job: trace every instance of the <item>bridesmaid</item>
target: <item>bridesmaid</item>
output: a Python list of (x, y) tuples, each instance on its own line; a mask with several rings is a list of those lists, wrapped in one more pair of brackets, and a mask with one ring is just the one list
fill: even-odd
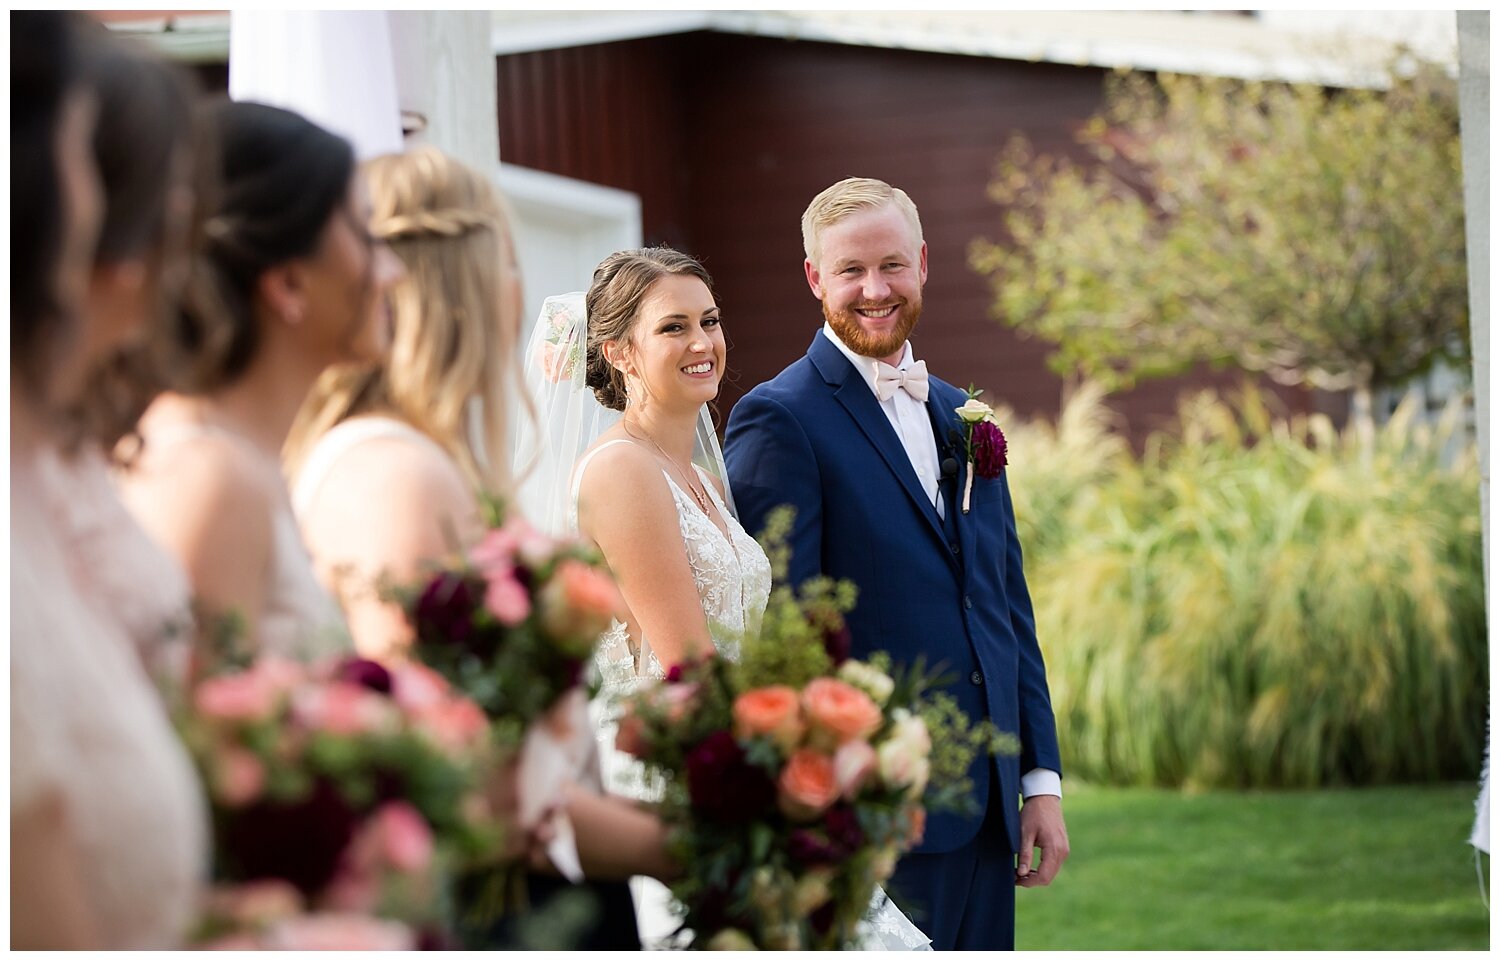
[[(206, 811), (193, 770), (133, 649), (132, 624), (94, 596), (99, 582), (80, 576), (76, 547), (57, 480), (68, 473), (78, 434), (75, 413), (84, 397), (88, 372), (115, 335), (85, 310), (90, 261), (100, 235), (101, 184), (89, 146), (100, 108), (109, 109), (126, 89), (92, 88), (82, 80), (88, 59), (97, 55), (112, 63), (112, 50), (73, 13), (19, 12), (11, 14), (12, 289), (11, 428), (11, 753), (11, 948), (16, 949), (163, 949), (181, 946), (206, 866)], [(123, 563), (119, 584), (148, 591), (156, 585), (131, 580), (129, 560), (108, 552), (91, 560), (95, 570)], [(120, 75), (131, 85), (141, 78), (128, 68)], [(170, 113), (171, 97), (156, 102)]]
[(204, 274), (191, 293), (178, 333), (183, 350), (206, 361), (197, 382), (156, 398), (140, 422), (141, 450), (121, 480), (127, 503), (140, 521), (185, 567), (198, 599), (210, 617), (236, 619), (253, 649), (306, 658), (348, 646), (338, 608), (317, 582), (293, 517), (280, 467), (281, 449), (304, 397), (323, 370), (338, 362), (378, 359), (388, 339), (389, 317), (383, 294), (402, 273), (399, 262), (384, 243), (368, 233), (369, 203), (348, 142), (291, 112), (260, 104), (219, 101), (208, 115), (222, 154), (222, 181), (198, 269)]
[[(390, 243), (405, 265), (405, 278), (393, 289), (394, 347), (386, 361), (331, 370), (321, 378), (287, 447), (298, 515), (319, 569), (340, 592), (358, 648), (367, 657), (398, 658), (407, 655), (413, 634), (398, 608), (382, 602), (370, 587), (382, 572), (410, 581), (430, 562), (475, 539), (480, 528), (476, 489), (506, 495), (511, 492), (504, 400), (518, 373), (516, 355), (522, 306), (514, 247), (501, 199), (484, 175), (428, 146), (371, 161), (367, 166), (374, 211), (371, 232)], [(676, 867), (665, 856), (665, 828), (657, 819), (625, 800), (603, 795), (596, 756), (592, 756), (568, 804), (580, 854), (599, 912), (576, 947), (591, 950), (640, 948), (626, 877), (636, 873), (668, 878)], [(467, 947), (503, 946), (517, 934), (509, 923), (464, 934)], [(528, 882), (534, 906), (568, 886), (555, 877), (533, 872)], [(580, 722), (580, 733), (596, 748), (590, 725)]]
[(53, 519), (69, 540), (66, 558), (97, 614), (122, 621), (138, 653), (160, 686), (183, 681), (194, 627), (187, 577), (180, 566), (135, 523), (119, 499), (110, 477), (110, 453), (133, 428), (149, 399), (138, 388), (141, 371), (180, 359), (158, 354), (169, 333), (166, 306), (178, 302), (185, 280), (198, 200), (210, 191), (193, 180), (208, 169), (193, 109), (196, 88), (185, 69), (106, 36), (88, 67), (101, 104), (92, 146), (103, 183), (105, 208), (84, 308), (88, 319), (83, 351), (100, 359), (91, 365), (88, 391), (77, 407), (78, 447), (54, 483), (60, 514)]

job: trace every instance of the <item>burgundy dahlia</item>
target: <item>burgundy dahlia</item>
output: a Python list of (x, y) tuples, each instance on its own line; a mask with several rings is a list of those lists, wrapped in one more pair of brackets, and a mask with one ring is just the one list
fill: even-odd
[(484, 597), (484, 585), (482, 581), (451, 572), (444, 572), (430, 581), (417, 601), (414, 612), (415, 627), (421, 642), (436, 645), (467, 646), (474, 631), (474, 616)]
[(344, 851), (353, 836), (358, 820), (358, 814), (333, 784), (319, 778), (307, 796), (295, 802), (276, 802), (266, 799), (228, 816), (222, 835), (231, 880), (252, 880), (262, 878), (283, 878), (298, 888), (305, 896), (312, 897), (332, 880)]
[(797, 829), (788, 836), (788, 853), (793, 860), (803, 867), (812, 867), (832, 863), (839, 859), (838, 851), (815, 831), (808, 829)]
[(360, 685), (382, 694), (391, 695), (393, 684), (391, 674), (384, 666), (376, 662), (355, 657), (351, 657), (342, 662), (337, 669), (337, 677), (341, 680)]
[(747, 762), (743, 751), (728, 731), (717, 731), (706, 738), (690, 751), (685, 760), (689, 794), (693, 806), (709, 818), (730, 823), (746, 822), (772, 808), (777, 791), (774, 782), (761, 768)]
[(844, 805), (837, 805), (829, 809), (824, 818), (824, 826), (830, 843), (838, 857), (847, 857), (862, 846), (866, 840), (864, 832), (853, 809)]
[(987, 479), (998, 478), (1007, 464), (1007, 440), (998, 426), (988, 421), (980, 421), (972, 426), (971, 447), (975, 472), (978, 476)]
[(824, 648), (835, 668), (849, 659), (852, 645), (852, 635), (840, 617), (835, 628), (825, 627), (822, 636)]

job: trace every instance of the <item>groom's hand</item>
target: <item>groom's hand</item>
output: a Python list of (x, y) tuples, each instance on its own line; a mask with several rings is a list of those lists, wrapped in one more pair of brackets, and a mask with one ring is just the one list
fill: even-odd
[[(1023, 802), (1021, 813), (1021, 847), (1015, 880), (1018, 887), (1038, 887), (1048, 885), (1057, 875), (1069, 853), (1069, 844), (1059, 796), (1051, 795), (1034, 795)], [(1038, 847), (1041, 851), (1040, 865), (1033, 869), (1033, 856)]]

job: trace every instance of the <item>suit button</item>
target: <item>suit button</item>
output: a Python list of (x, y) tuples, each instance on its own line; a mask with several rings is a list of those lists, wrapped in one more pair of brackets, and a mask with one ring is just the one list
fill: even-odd
[(978, 686), (983, 684), (984, 680), (982, 673), (976, 670), (970, 674), (970, 680), (972, 684)]
[(967, 609), (972, 609), (973, 604), (972, 599), (969, 595), (965, 595), (963, 601), (964, 607)]
[(958, 542), (954, 541), (949, 544), (951, 553), (955, 555), (955, 556), (960, 554), (960, 546)]

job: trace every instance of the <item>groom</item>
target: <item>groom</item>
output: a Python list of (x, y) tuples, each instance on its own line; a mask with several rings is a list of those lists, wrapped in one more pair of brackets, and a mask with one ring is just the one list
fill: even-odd
[(1039, 650), (1006, 476), (974, 479), (968, 513), (961, 509), (967, 469), (958, 441), (965, 393), (928, 375), (907, 339), (920, 317), (928, 254), (916, 208), (904, 192), (878, 180), (851, 177), (819, 193), (802, 216), (806, 279), (826, 318), (805, 356), (737, 402), (728, 423), (725, 450), (731, 488), (747, 530), (760, 531), (770, 510), (785, 503), (795, 508), (788, 579), (793, 585), (820, 574), (852, 580), (859, 588), (858, 604), (848, 619), (856, 657), (886, 649), (899, 666), (920, 657), (957, 675), (947, 690), (972, 718), (986, 717), (1020, 739), (1021, 755), (978, 759), (970, 772), (979, 813), (975, 816), (935, 815), (928, 820), (924, 842), (902, 861), (889, 886), (938, 950), (1005, 950), (1014, 946), (1014, 888), (1050, 884), (1069, 852), (1060, 799), (1060, 760), (1043, 661)]

